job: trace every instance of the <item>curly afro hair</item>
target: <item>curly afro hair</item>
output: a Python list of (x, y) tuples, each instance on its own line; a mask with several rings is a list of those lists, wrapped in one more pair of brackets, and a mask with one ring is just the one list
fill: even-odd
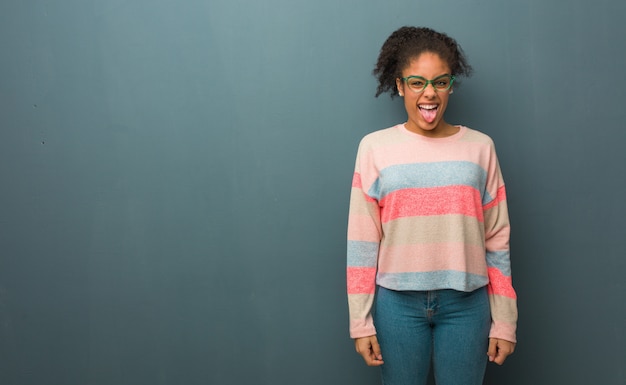
[(396, 79), (402, 77), (402, 70), (410, 65), (410, 61), (425, 52), (435, 53), (443, 60), (447, 62), (453, 75), (470, 77), (472, 70), (461, 48), (455, 40), (447, 35), (425, 27), (415, 27), (403, 26), (391, 34), (381, 48), (376, 65), (372, 74), (377, 78), (378, 82), (376, 97), (385, 92), (390, 92), (392, 99), (396, 94)]

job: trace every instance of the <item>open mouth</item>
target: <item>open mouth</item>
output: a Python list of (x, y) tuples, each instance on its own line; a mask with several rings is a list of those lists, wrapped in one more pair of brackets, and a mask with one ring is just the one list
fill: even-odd
[(427, 123), (431, 123), (435, 120), (437, 113), (438, 109), (438, 105), (434, 104), (423, 104), (418, 106), (421, 114), (423, 118)]

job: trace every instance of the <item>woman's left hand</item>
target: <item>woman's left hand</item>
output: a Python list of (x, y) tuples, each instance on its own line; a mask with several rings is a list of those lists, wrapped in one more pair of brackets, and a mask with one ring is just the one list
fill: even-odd
[(494, 338), (490, 338), (489, 343), (488, 354), (490, 362), (494, 362), (499, 365), (502, 365), (507, 357), (514, 352), (515, 346), (516, 344), (512, 342), (500, 339)]

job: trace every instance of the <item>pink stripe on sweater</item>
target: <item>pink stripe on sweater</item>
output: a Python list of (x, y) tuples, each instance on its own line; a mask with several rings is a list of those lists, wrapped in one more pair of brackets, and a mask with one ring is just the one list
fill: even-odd
[(395, 191), (387, 195), (380, 201), (381, 211), (381, 218), (384, 223), (401, 217), (443, 215), (450, 214), (458, 214), (476, 217), (479, 221), (483, 221), (483, 212), (476, 209), (482, 207), (480, 192), (469, 186), (458, 185), (454, 186), (429, 188), (404, 189)]
[(347, 267), (347, 290), (348, 294), (375, 294), (375, 285), (376, 267)]
[(488, 270), (489, 281), (488, 290), (488, 294), (493, 295), (497, 295), (504, 296), (509, 298), (516, 299), (517, 297), (512, 285), (512, 279), (510, 276), (506, 276), (498, 269), (493, 267), (489, 267)]
[(489, 335), (490, 338), (495, 338), (502, 339), (513, 342), (517, 342), (516, 337), (516, 323), (499, 322), (493, 321), (491, 329)]
[(359, 173), (355, 172), (353, 176), (352, 184), (352, 188), (355, 188), (361, 190), (366, 202), (376, 202), (376, 200), (367, 195), (363, 190), (362, 192), (362, 181), (361, 176)]
[(362, 188), (362, 183), (361, 176), (359, 173), (355, 172), (353, 176), (352, 185), (352, 187), (357, 188)]
[(374, 242), (379, 242), (381, 236), (380, 231), (376, 223), (372, 220), (371, 216), (352, 214), (349, 215), (348, 238), (350, 240)]

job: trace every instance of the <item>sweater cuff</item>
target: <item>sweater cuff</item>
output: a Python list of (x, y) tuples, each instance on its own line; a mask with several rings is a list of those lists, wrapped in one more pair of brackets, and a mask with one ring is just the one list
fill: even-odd
[(516, 324), (509, 323), (500, 321), (492, 321), (491, 329), (489, 334), (489, 338), (495, 338), (504, 340), (515, 343), (517, 342), (516, 337)]
[(352, 339), (371, 336), (376, 334), (376, 330), (370, 317), (365, 320), (350, 320), (350, 336)]

